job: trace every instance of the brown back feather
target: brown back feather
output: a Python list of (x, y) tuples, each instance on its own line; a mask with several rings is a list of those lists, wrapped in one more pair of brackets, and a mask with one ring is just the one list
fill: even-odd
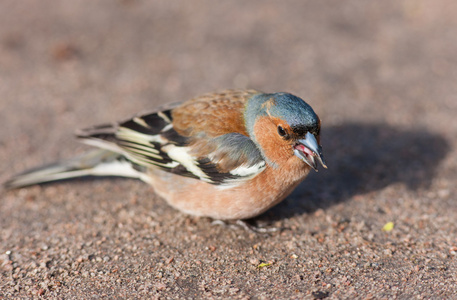
[(260, 92), (253, 90), (227, 90), (222, 92), (202, 95), (184, 103), (172, 111), (174, 129), (180, 134), (189, 137), (194, 136), (200, 133), (204, 133), (208, 137), (214, 137), (233, 132), (239, 133), (248, 136), (245, 126), (243, 116), (245, 104), (248, 98)]

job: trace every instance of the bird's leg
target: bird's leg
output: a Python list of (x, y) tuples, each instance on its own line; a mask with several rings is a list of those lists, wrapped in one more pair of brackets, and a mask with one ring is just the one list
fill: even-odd
[(267, 228), (263, 227), (259, 227), (254, 225), (249, 224), (247, 221), (241, 220), (237, 220), (233, 223), (231, 223), (231, 224), (226, 221), (218, 220), (214, 220), (211, 225), (220, 225), (228, 227), (233, 229), (236, 228), (236, 229), (241, 228), (247, 231), (247, 232), (259, 234), (260, 233), (271, 233), (279, 231), (282, 228), (272, 227)]
[(235, 224), (247, 231), (255, 233), (271, 233), (279, 231), (282, 228), (274, 227), (261, 227), (249, 224), (249, 223), (243, 220), (237, 220)]

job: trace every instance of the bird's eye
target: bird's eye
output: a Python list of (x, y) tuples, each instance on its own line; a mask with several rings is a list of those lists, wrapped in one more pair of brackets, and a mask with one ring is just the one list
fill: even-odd
[(282, 126), (279, 125), (277, 128), (278, 130), (278, 134), (283, 137), (284, 137), (288, 134), (287, 133)]

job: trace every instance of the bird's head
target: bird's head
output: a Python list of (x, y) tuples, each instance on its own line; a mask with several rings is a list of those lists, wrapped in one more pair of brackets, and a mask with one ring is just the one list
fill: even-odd
[(245, 112), (245, 125), (250, 136), (259, 147), (264, 157), (271, 166), (277, 167), (285, 163), (290, 159), (300, 159), (305, 163), (317, 171), (318, 161), (323, 167), (327, 168), (323, 158), (322, 149), (320, 145), (320, 121), (318, 117), (311, 107), (303, 100), (293, 95), (287, 93), (261, 94), (253, 95), (247, 102)]

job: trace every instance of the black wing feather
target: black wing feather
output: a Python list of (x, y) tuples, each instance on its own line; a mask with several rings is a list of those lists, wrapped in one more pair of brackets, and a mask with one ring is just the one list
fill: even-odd
[[(202, 174), (196, 174), (187, 168), (185, 164), (170, 157), (165, 147), (177, 147), (184, 148), (189, 146), (191, 138), (180, 135), (173, 127), (172, 109), (164, 111), (141, 115), (117, 124), (105, 124), (81, 131), (77, 136), (86, 140), (97, 141), (99, 146), (110, 149), (116, 148), (129, 159), (139, 166), (147, 167), (154, 166), (171, 173), (202, 180), (212, 184), (219, 185), (247, 177), (242, 174), (233, 174), (229, 172), (224, 172), (219, 169), (217, 161), (213, 161), (208, 157), (197, 157), (193, 158), (195, 166), (199, 168)], [(212, 142), (220, 145), (217, 150), (218, 155), (227, 150), (229, 154), (225, 156), (234, 161), (237, 166), (241, 166), (241, 160), (247, 163), (246, 167), (258, 166), (260, 172), (264, 166), (262, 156), (251, 140), (247, 137), (235, 133), (215, 138)]]

